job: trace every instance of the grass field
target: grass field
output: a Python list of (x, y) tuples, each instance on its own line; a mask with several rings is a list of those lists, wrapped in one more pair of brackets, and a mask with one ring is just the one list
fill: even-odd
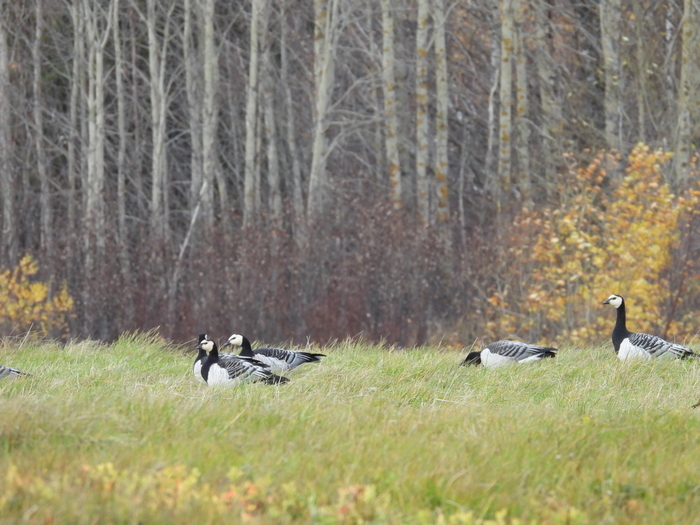
[(489, 369), (457, 366), (465, 353), (431, 348), (400, 351), (349, 341), (320, 348), (328, 357), (291, 375), (291, 383), (277, 387), (253, 384), (231, 389), (213, 389), (195, 382), (190, 370), (195, 351), (165, 344), (152, 335), (134, 335), (108, 345), (86, 342), (67, 345), (6, 341), (0, 349), (0, 362), (35, 374), (32, 378), (0, 381), (0, 453), (0, 523), (82, 524), (129, 523), (626, 523), (673, 524), (700, 523), (700, 409), (690, 408), (700, 397), (700, 362), (619, 363), (609, 343), (595, 348), (563, 348), (559, 357), (529, 366)]

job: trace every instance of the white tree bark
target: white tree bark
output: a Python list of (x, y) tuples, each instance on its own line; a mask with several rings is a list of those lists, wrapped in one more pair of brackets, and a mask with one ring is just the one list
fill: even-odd
[(169, 36), (169, 18), (175, 4), (173, 3), (164, 22), (164, 35), (160, 43), (157, 36), (157, 25), (160, 17), (156, 12), (156, 0), (148, 0), (146, 21), (148, 34), (149, 64), (151, 105), (152, 148), (153, 146), (151, 168), (152, 186), (150, 206), (150, 215), (151, 233), (157, 237), (163, 238), (167, 237), (166, 201), (165, 197), (167, 172), (166, 141), (166, 114), (168, 103), (168, 97), (165, 85), (165, 68)]
[(512, 154), (512, 73), (514, 30), (514, 11), (513, 0), (504, 0), (503, 4), (501, 28), (500, 92), (499, 144), (498, 179), (499, 177), (498, 203), (501, 209), (504, 205), (506, 200), (510, 194), (511, 186)]
[[(201, 7), (204, 43), (204, 97), (202, 109), (202, 146), (203, 164), (202, 169), (204, 180), (207, 184), (206, 190), (203, 195), (202, 209), (205, 222), (209, 225), (213, 224), (214, 216), (213, 196), (214, 180), (217, 180), (222, 212), (228, 209), (228, 198), (226, 186), (222, 179), (217, 157), (216, 139), (218, 124), (218, 115), (215, 96), (218, 82), (218, 53), (215, 47), (214, 38), (214, 0), (203, 0)], [(222, 220), (226, 221), (229, 213), (222, 213)]]
[(85, 16), (88, 59), (87, 98), (88, 140), (86, 147), (87, 169), (85, 192), (85, 217), (87, 228), (85, 242), (87, 265), (91, 269), (93, 245), (97, 248), (98, 256), (104, 251), (105, 243), (104, 192), (105, 174), (105, 96), (104, 49), (110, 33), (111, 16), (102, 17), (109, 14), (88, 0), (83, 0), (83, 12)]
[(37, 171), (40, 184), (40, 244), (45, 253), (53, 253), (53, 236), (51, 191), (47, 171), (47, 161), (45, 143), (43, 117), (42, 72), (42, 58), (41, 45), (43, 37), (43, 0), (36, 0), (35, 11), (35, 36), (32, 51), (32, 56), (34, 73), (33, 84), (33, 113)]
[(391, 0), (381, 0), (382, 12), (383, 49), (382, 58), (385, 132), (385, 145), (386, 149), (388, 174), (392, 201), (394, 208), (400, 208), (402, 203), (401, 188), (401, 171), (398, 144), (398, 119), (396, 111), (396, 89), (394, 69), (395, 60), (394, 39), (394, 15)]
[(267, 169), (269, 193), (269, 202), (271, 218), (275, 226), (281, 227), (282, 211), (282, 201), (279, 170), (278, 139), (275, 117), (275, 82), (273, 78), (273, 71), (270, 54), (270, 46), (266, 46), (263, 56), (263, 90), (265, 135), (267, 143)]
[(601, 0), (599, 6), (605, 82), (605, 97), (604, 101), (605, 117), (605, 137), (608, 147), (618, 151), (622, 150), (621, 124), (622, 120), (622, 112), (620, 88), (621, 77), (620, 42), (621, 0)]
[(260, 31), (262, 27), (267, 27), (266, 21), (261, 20), (267, 11), (268, 0), (252, 1), (252, 8), (250, 28), (250, 48), (249, 71), (247, 88), (246, 115), (245, 171), (244, 176), (244, 224), (248, 225), (252, 222), (257, 206), (256, 189), (259, 185), (258, 153), (259, 143), (257, 139), (258, 109), (258, 97), (260, 42), (261, 38)]
[[(436, 217), (438, 224), (446, 224), (449, 217), (449, 200), (448, 175), (449, 171), (448, 150), (449, 129), (448, 118), (450, 99), (448, 83), (446, 37), (446, 14), (444, 0), (434, 0), (435, 47), (436, 69), (436, 151), (434, 168), (436, 183)], [(442, 231), (443, 235), (447, 235), (448, 231), (444, 227)]]
[(5, 25), (8, 18), (6, 14), (7, 8), (5, 2), (0, 2), (0, 191), (2, 195), (2, 240), (0, 256), (7, 263), (14, 265), (17, 259), (17, 233), (15, 225), (15, 217), (14, 202), (15, 190), (11, 173), (12, 167), (10, 152), (11, 129), (10, 108), (12, 103), (10, 93), (10, 79), (7, 29)]
[(128, 262), (127, 228), (126, 211), (126, 179), (127, 139), (128, 133), (127, 129), (125, 92), (123, 76), (124, 66), (123, 54), (121, 42), (121, 33), (119, 21), (120, 9), (120, 0), (113, 0), (112, 21), (114, 53), (114, 68), (117, 104), (118, 151), (117, 158), (117, 197), (118, 233), (122, 265)]
[(697, 125), (698, 107), (700, 100), (698, 93), (698, 86), (700, 82), (700, 69), (698, 65), (700, 58), (700, 30), (697, 26), (700, 22), (700, 0), (684, 0), (684, 9), (682, 31), (681, 74), (678, 97), (678, 113), (677, 134), (674, 161), (674, 172), (676, 183), (682, 183), (688, 178), (688, 164), (690, 160), (692, 141), (697, 135)]
[(316, 104), (315, 109), (315, 119), (312, 150), (312, 163), (309, 178), (309, 185), (307, 203), (307, 217), (311, 219), (319, 218), (323, 210), (327, 180), (326, 168), (328, 117), (335, 73), (335, 59), (337, 35), (338, 30), (337, 23), (339, 8), (339, 0), (329, 0), (331, 4), (331, 11), (330, 16), (326, 9), (326, 0), (315, 0), (315, 55), (314, 60)]
[(301, 240), (300, 230), (304, 217), (304, 207), (300, 158), (297, 146), (294, 107), (289, 71), (290, 67), (290, 60), (288, 51), (289, 41), (289, 33), (287, 17), (287, 11), (290, 6), (290, 0), (285, 0), (283, 12), (281, 18), (281, 87), (284, 91), (286, 106), (286, 125), (285, 125), (287, 145), (291, 159), (291, 177), (292, 199), (294, 214), (294, 234), (297, 241)]
[(514, 0), (515, 23), (514, 40), (514, 55), (516, 67), (516, 114), (515, 123), (517, 131), (516, 142), (518, 169), (517, 183), (524, 205), (531, 209), (533, 205), (532, 199), (530, 165), (529, 146), (530, 129), (529, 118), (528, 89), (527, 70), (526, 66), (527, 60), (524, 44), (524, 22), (525, 14), (520, 0)]
[(422, 224), (428, 225), (430, 211), (429, 206), (430, 201), (429, 194), (430, 188), (427, 173), (429, 158), (429, 132), (428, 109), (428, 68), (429, 32), (430, 0), (418, 0), (418, 20), (416, 39), (416, 191), (418, 215)]
[(538, 46), (535, 55), (535, 63), (537, 71), (539, 92), (541, 104), (543, 136), (542, 143), (545, 183), (545, 188), (548, 192), (555, 180), (557, 160), (561, 154), (560, 141), (562, 124), (561, 113), (561, 106), (556, 94), (555, 84), (556, 86), (555, 63), (551, 56), (552, 50), (549, 45), (548, 11), (551, 7), (548, 0), (539, 0), (534, 4), (535, 14), (535, 40)]
[(193, 8), (191, 0), (184, 0), (183, 43), (183, 53), (185, 76), (185, 87), (188, 104), (188, 123), (191, 145), (190, 171), (191, 171), (189, 203), (190, 214), (194, 213), (195, 206), (199, 206), (200, 211), (202, 207), (200, 196), (200, 191), (203, 181), (202, 164), (202, 142), (201, 101), (202, 83), (201, 58), (193, 42)]

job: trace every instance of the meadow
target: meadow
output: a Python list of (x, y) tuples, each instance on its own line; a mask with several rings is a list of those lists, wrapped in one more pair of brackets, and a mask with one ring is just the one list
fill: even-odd
[(431, 347), (402, 350), (350, 340), (312, 349), (328, 354), (321, 364), (302, 367), (285, 386), (252, 384), (230, 389), (213, 389), (194, 381), (191, 371), (195, 345), (174, 346), (151, 334), (131, 334), (109, 345), (92, 341), (64, 344), (6, 339), (0, 349), (0, 364), (15, 366), (35, 375), (0, 381), (0, 464), (0, 523), (75, 524), (136, 523), (398, 523), (403, 524), (632, 523), (675, 524), (700, 523), (700, 409), (691, 408), (700, 398), (700, 361), (618, 362), (608, 340), (595, 347), (562, 347), (559, 357), (531, 365), (492, 369), (457, 366), (468, 350)]

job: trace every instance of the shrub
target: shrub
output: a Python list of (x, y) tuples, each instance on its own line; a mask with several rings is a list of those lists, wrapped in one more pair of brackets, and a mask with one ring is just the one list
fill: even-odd
[[(616, 167), (620, 159), (608, 153), (600, 153), (588, 167), (570, 170), (562, 180), (563, 197), (559, 205), (532, 212), (524, 210), (516, 219), (512, 227), (509, 257), (517, 263), (507, 285), (491, 297), (489, 332), (497, 334), (528, 331), (531, 338), (567, 338), (574, 342), (586, 342), (598, 339), (611, 328), (611, 314), (599, 304), (613, 292), (627, 297), (634, 310), (634, 329), (641, 331), (658, 329), (664, 317), (664, 308), (672, 296), (669, 278), (674, 253), (680, 242), (680, 219), (697, 213), (700, 202), (698, 191), (689, 191), (674, 196), (669, 185), (662, 180), (662, 167), (672, 155), (640, 144), (630, 153), (623, 178), (610, 177), (607, 167)], [(682, 320), (664, 323), (673, 334), (688, 333), (692, 328)]]
[(30, 279), (37, 274), (39, 270), (37, 263), (31, 255), (25, 255), (14, 269), (7, 269), (0, 272), (0, 322), (3, 332), (14, 331), (24, 332), (33, 328), (38, 329), (46, 333), (53, 332), (63, 332), (67, 329), (68, 317), (73, 307), (73, 300), (64, 284), (58, 293), (50, 297), (48, 284), (44, 282), (34, 281)]

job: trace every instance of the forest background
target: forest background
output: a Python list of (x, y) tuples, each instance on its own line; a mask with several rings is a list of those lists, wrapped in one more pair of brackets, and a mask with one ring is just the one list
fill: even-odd
[(184, 341), (205, 330), (223, 335), (235, 330), (255, 339), (322, 342), (356, 335), (406, 346), (435, 342), (468, 344), (478, 337), (580, 342), (606, 339), (613, 319), (599, 304), (612, 292), (625, 295), (634, 312), (634, 327), (684, 340), (697, 334), (700, 302), (699, 173), (695, 157), (700, 113), (700, 13), (697, 1), (455, 0), (262, 0), (244, 3), (204, 0), (2, 0), (0, 22), (0, 268), (0, 322), (4, 334), (38, 330), (52, 336), (112, 339), (125, 331), (158, 327), (165, 337)]

